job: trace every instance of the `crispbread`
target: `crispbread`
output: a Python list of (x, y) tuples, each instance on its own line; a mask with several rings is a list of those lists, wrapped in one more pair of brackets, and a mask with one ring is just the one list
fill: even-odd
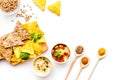
[(4, 59), (4, 58), (1, 52), (0, 53), (0, 60)]
[[(12, 50), (11, 50), (11, 47), (15, 46), (19, 44), (19, 45), (23, 45), (25, 43), (20, 40), (20, 37), (16, 37), (16, 33), (14, 33), (12, 32), (6, 35), (5, 35), (0, 38), (0, 59), (4, 59), (5, 56), (8, 58), (10, 52), (10, 54), (13, 54), (11, 53)], [(10, 40), (9, 42), (9, 40), (10, 38), (16, 38), (13, 41)], [(15, 40), (18, 40), (18, 42), (17, 43), (15, 43)], [(11, 42), (13, 42), (13, 44), (11, 44)], [(8, 37), (9, 36), (9, 37)], [(8, 42), (7, 41), (8, 41)], [(9, 44), (10, 43), (10, 44)], [(4, 54), (5, 53), (5, 54)]]
[[(4, 58), (1, 51), (0, 52), (0, 60), (4, 59)], [(1, 46), (1, 41), (2, 39), (0, 37), (0, 44)]]
[(29, 36), (29, 33), (24, 29), (19, 21), (16, 23), (16, 26), (14, 30), (15, 30), (15, 31), (5, 35), (0, 38), (0, 60), (5, 58), (7, 61), (10, 61), (11, 57), (12, 53), (13, 55), (12, 51), (12, 47), (20, 45), (23, 45), (25, 43), (21, 40), (25, 40), (31, 38), (27, 36)]
[(0, 45), (0, 50), (5, 59), (10, 63), (10, 59), (11, 59), (13, 53), (13, 49), (11, 48), (5, 48), (5, 47)]
[(22, 24), (18, 21), (17, 20), (16, 26), (14, 30), (14, 32), (17, 32), (19, 37), (20, 37), (22, 41), (25, 40), (26, 40), (30, 39), (30, 35), (26, 29), (22, 27)]
[(6, 48), (17, 46), (22, 45), (24, 45), (24, 41), (23, 43), (21, 39), (18, 34), (19, 33), (13, 32), (12, 32), (8, 34), (0, 38), (2, 38), (1, 42), (1, 46), (2, 45)]
[[(0, 45), (5, 46), (3, 47), (7, 48), (19, 45), (23, 45), (25, 43), (21, 41), (23, 40), (27, 40), (30, 39), (29, 33), (28, 33), (26, 29), (23, 28), (21, 23), (18, 21), (17, 20), (16, 26), (14, 30), (15, 31), (10, 33), (6, 35), (5, 35), (0, 38)], [(14, 38), (20, 42), (17, 44), (10, 45), (6, 42), (3, 41), (9, 37), (7, 36), (10, 36)], [(0, 52), (0, 60), (3, 59), (4, 59), (4, 58), (1, 51)], [(14, 41), (13, 40), (13, 42), (14, 42)], [(7, 45), (7, 46), (6, 47), (6, 45)]]

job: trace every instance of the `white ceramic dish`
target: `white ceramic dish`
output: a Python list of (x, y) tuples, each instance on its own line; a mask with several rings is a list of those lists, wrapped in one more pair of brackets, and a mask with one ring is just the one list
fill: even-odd
[(42, 56), (39, 56), (33, 60), (33, 65), (32, 63), (34, 71), (34, 72), (37, 76), (41, 77), (45, 77), (49, 75), (51, 73), (52, 69), (52, 64), (50, 60), (46, 57)]
[(16, 14), (19, 10), (20, 8), (20, 0), (18, 0), (18, 4), (17, 8), (13, 11), (9, 12), (6, 12), (0, 9), (0, 13), (4, 14), (2, 15), (7, 15), (7, 16)]
[[(70, 49), (69, 48), (66, 44), (60, 43), (58, 44), (57, 44), (52, 48), (51, 53), (52, 58), (56, 63), (61, 64), (68, 62), (70, 58)], [(59, 55), (55, 55), (57, 50), (59, 50), (60, 57)], [(58, 46), (62, 45), (64, 48), (61, 48)], [(57, 46), (60, 48), (55, 48)]]

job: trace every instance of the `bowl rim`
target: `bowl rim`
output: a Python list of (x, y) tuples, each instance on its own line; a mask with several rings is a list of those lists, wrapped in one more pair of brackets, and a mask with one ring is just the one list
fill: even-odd
[[(48, 57), (41, 55), (37, 56), (37, 57), (33, 59), (32, 65), (33, 71), (37, 76), (42, 77), (46, 77), (51, 73), (53, 66), (51, 61)], [(42, 57), (46, 58), (50, 61), (51, 67), (50, 71), (48, 72), (46, 72), (48, 73), (44, 75), (40, 75), (42, 74), (40, 73), (35, 70), (34, 63), (38, 58), (39, 58)]]

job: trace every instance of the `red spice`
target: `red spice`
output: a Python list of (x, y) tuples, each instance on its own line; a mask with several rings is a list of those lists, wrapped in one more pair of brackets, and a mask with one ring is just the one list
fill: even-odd
[(83, 65), (84, 63), (84, 65), (88, 64), (88, 60), (89, 61), (87, 57), (83, 57), (81, 61)]

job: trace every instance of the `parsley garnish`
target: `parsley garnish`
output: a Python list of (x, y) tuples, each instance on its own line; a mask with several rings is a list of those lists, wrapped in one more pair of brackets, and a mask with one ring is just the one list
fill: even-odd
[(42, 39), (40, 38), (44, 35), (42, 34), (38, 34), (36, 35), (35, 33), (31, 33), (30, 36), (30, 38), (34, 41), (32, 42), (37, 42), (37, 40)]
[(37, 39), (42, 39), (40, 38), (44, 35), (42, 34), (38, 34), (37, 37)]
[(59, 57), (61, 57), (61, 53), (60, 55), (61, 51), (60, 50), (56, 50), (54, 56)]
[(21, 52), (20, 54), (20, 58), (24, 59), (22, 60), (26, 60), (30, 57), (30, 53), (26, 52)]

